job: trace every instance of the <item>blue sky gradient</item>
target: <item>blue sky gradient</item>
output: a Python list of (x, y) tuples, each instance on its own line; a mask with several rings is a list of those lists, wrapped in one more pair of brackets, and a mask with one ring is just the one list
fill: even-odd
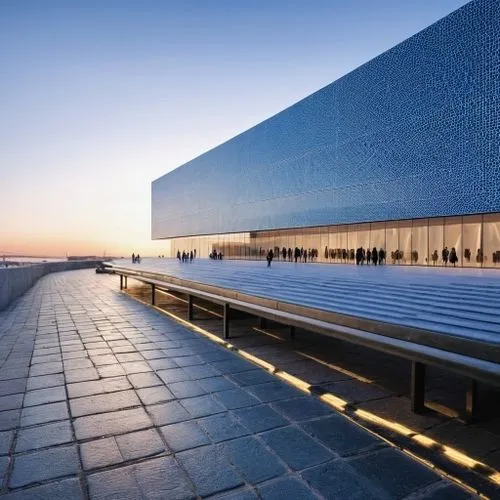
[(300, 100), (468, 2), (461, 0), (430, 0), (206, 1), (97, 1), (3, 0), (0, 4), (0, 114), (0, 214), (0, 251), (59, 255), (79, 253), (150, 254), (166, 253), (165, 242), (150, 242), (150, 182), (156, 178)]

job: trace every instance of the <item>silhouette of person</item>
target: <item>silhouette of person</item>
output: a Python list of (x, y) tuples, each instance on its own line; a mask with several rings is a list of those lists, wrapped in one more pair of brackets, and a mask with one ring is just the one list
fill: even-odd
[(377, 265), (378, 261), (378, 252), (376, 248), (377, 247), (373, 247), (372, 252), (372, 261), (375, 266)]
[(190, 263), (192, 262), (194, 257), (193, 252), (194, 251), (190, 251), (189, 257)]
[(132, 253), (132, 263), (135, 263), (135, 260), (136, 258), (134, 253)]
[(449, 258), (450, 262), (451, 263), (452, 263), (455, 268), (458, 261), (458, 258), (455, 247), (452, 247)]
[(370, 249), (367, 249), (366, 254), (366, 261), (367, 265), (369, 265), (371, 261), (371, 253)]
[(181, 257), (180, 250), (178, 250), (177, 254), (177, 258), (180, 262), (181, 261)]
[(272, 249), (271, 248), (268, 252), (266, 259), (267, 261), (267, 267), (270, 267), (271, 265), (272, 259), (273, 261), (274, 254)]

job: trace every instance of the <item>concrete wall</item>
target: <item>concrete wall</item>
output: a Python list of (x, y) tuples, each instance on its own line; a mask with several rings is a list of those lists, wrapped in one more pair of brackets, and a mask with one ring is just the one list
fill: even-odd
[(152, 235), (154, 239), (205, 234), (215, 234), (470, 214), (500, 212), (500, 159), (498, 145), (500, 126), (500, 0), (475, 0), (411, 38), (275, 116), (156, 180), (152, 186)]
[(37, 264), (23, 267), (12, 267), (4, 269), (0, 269), (0, 312), (11, 302), (33, 286), (40, 277), (53, 272), (91, 268), (96, 267), (99, 261), (65, 261), (61, 262), (54, 262)]

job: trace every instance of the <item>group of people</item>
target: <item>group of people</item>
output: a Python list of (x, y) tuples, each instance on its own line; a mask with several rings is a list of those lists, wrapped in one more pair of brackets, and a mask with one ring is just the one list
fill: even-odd
[(455, 267), (457, 262), (458, 262), (458, 258), (455, 247), (452, 247), (451, 251), (445, 246), (442, 251), (442, 260), (445, 266), (447, 266), (449, 260), (449, 262)]
[(139, 254), (135, 255), (135, 253), (132, 253), (132, 262), (133, 264), (138, 263), (140, 263), (141, 259), (140, 255)]
[(381, 265), (385, 262), (386, 256), (384, 249), (377, 250), (375, 246), (370, 252), (370, 249), (364, 249), (363, 247), (359, 247), (356, 251), (355, 257), (356, 261), (356, 265), (363, 265), (365, 262), (368, 266), (371, 263), (376, 266), (377, 264)]
[(181, 255), (180, 250), (178, 250), (177, 255), (177, 259), (181, 262), (189, 262), (191, 263), (196, 256), (196, 248), (194, 251), (186, 252), (188, 251), (183, 251)]
[(221, 260), (223, 259), (223, 255), (222, 252), (218, 252), (214, 249), (209, 255), (209, 258), (213, 260)]

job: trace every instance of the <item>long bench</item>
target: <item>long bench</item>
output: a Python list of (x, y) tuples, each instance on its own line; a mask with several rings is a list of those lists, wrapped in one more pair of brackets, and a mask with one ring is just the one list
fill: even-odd
[[(427, 365), (435, 366), (469, 379), (466, 394), (464, 420), (471, 421), (476, 417), (478, 398), (478, 382), (500, 387), (500, 364), (496, 361), (497, 353), (486, 355), (482, 344), (473, 350), (469, 340), (464, 347), (473, 353), (454, 352), (443, 348), (416, 342), (416, 340), (428, 341), (427, 337), (396, 338), (394, 331), (389, 335), (357, 328), (329, 321), (313, 316), (314, 312), (306, 308), (255, 297), (205, 284), (190, 282), (169, 276), (106, 264), (112, 271), (120, 276), (120, 289), (127, 288), (127, 278), (129, 277), (151, 286), (152, 296), (152, 305), (156, 305), (156, 290), (160, 290), (179, 293), (187, 296), (187, 319), (192, 322), (194, 298), (221, 305), (223, 309), (223, 335), (226, 340), (230, 337), (231, 310), (237, 310), (254, 315), (264, 320), (270, 320), (290, 327), (290, 333), (293, 339), (296, 328), (300, 328), (403, 358), (411, 361), (411, 407), (414, 412), (419, 413), (425, 410), (425, 374)], [(463, 345), (451, 342), (452, 349)]]

